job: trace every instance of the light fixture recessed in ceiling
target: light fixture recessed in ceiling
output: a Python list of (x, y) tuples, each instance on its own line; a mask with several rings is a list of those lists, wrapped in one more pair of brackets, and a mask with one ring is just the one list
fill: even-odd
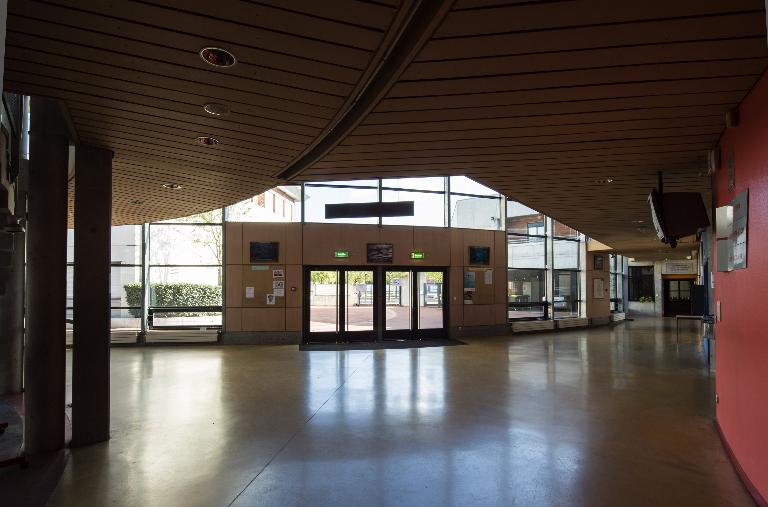
[(209, 114), (213, 116), (223, 116), (229, 114), (230, 109), (227, 105), (219, 103), (206, 103), (203, 107), (204, 111)]
[(609, 184), (613, 182), (614, 180), (611, 178), (604, 178), (606, 179), (601, 179), (595, 180), (593, 181), (597, 184)]
[(237, 62), (236, 57), (230, 52), (221, 48), (213, 47), (204, 47), (199, 52), (200, 57), (208, 64), (216, 67), (227, 68), (234, 66)]
[(177, 190), (182, 189), (182, 186), (179, 184), (174, 182), (170, 182), (162, 185), (162, 187), (166, 189)]
[(200, 136), (195, 139), (197, 144), (205, 146), (211, 146), (220, 144), (219, 140), (213, 137), (209, 136)]
[(135, 199), (130, 201), (130, 204), (135, 205), (140, 205), (144, 203), (144, 201), (140, 199)]

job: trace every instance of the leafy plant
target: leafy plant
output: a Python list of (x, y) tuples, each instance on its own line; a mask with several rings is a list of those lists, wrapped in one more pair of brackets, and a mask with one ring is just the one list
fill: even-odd
[[(222, 304), (222, 293), (221, 286), (204, 284), (182, 283), (157, 283), (150, 286), (151, 305), (159, 307), (184, 307), (207, 306), (218, 306)], [(142, 287), (140, 283), (131, 283), (125, 285), (126, 300), (129, 306), (142, 307)], [(201, 315), (201, 313), (192, 313), (176, 312), (174, 316), (184, 316)], [(135, 317), (141, 317), (141, 309), (131, 309), (130, 314)]]
[(650, 296), (642, 296), (639, 298), (639, 302), (644, 303), (650, 303), (654, 302), (654, 298)]

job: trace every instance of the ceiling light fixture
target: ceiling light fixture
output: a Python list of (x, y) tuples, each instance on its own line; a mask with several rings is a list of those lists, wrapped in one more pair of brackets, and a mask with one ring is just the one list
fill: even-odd
[(170, 182), (162, 185), (162, 187), (166, 189), (177, 190), (182, 189), (182, 186), (179, 184), (174, 182)]
[(594, 181), (596, 184), (609, 184), (613, 182), (614, 180), (611, 178), (607, 178), (603, 179), (599, 179)]
[(130, 201), (130, 204), (135, 205), (140, 205), (144, 203), (144, 201), (139, 199), (135, 199)]
[(204, 47), (199, 52), (200, 57), (208, 64), (216, 67), (227, 68), (234, 66), (237, 62), (237, 60), (233, 54), (228, 51), (221, 48), (213, 47)]
[(200, 136), (195, 139), (197, 144), (205, 146), (211, 146), (220, 144), (219, 140), (213, 137), (207, 136)]
[(206, 103), (203, 107), (204, 111), (209, 114), (213, 116), (223, 116), (229, 114), (230, 108), (224, 104), (216, 103)]

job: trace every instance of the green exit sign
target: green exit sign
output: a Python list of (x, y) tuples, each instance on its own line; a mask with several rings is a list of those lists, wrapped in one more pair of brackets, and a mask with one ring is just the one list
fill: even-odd
[(412, 251), (410, 254), (411, 259), (417, 260), (421, 260), (425, 258), (425, 256), (424, 252), (416, 251)]
[(349, 257), (349, 253), (348, 250), (338, 250), (334, 251), (334, 257), (337, 258), (347, 258)]

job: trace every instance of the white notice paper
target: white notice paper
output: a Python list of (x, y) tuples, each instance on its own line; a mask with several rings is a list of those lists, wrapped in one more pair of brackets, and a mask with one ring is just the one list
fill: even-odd
[(285, 289), (283, 288), (274, 288), (273, 291), (275, 297), (284, 297), (285, 295)]
[(269, 305), (274, 305), (275, 303), (275, 295), (273, 294), (267, 294), (266, 297), (266, 304)]
[(254, 291), (255, 293), (254, 287), (246, 287), (245, 290), (245, 296), (247, 299), (251, 299), (254, 298)]
[(273, 288), (278, 289), (284, 289), (285, 286), (283, 285), (285, 284), (284, 280), (275, 280), (277, 281), (273, 281)]
[(487, 286), (492, 284), (492, 279), (493, 271), (491, 270), (486, 270), (484, 273), (484, 282)]

